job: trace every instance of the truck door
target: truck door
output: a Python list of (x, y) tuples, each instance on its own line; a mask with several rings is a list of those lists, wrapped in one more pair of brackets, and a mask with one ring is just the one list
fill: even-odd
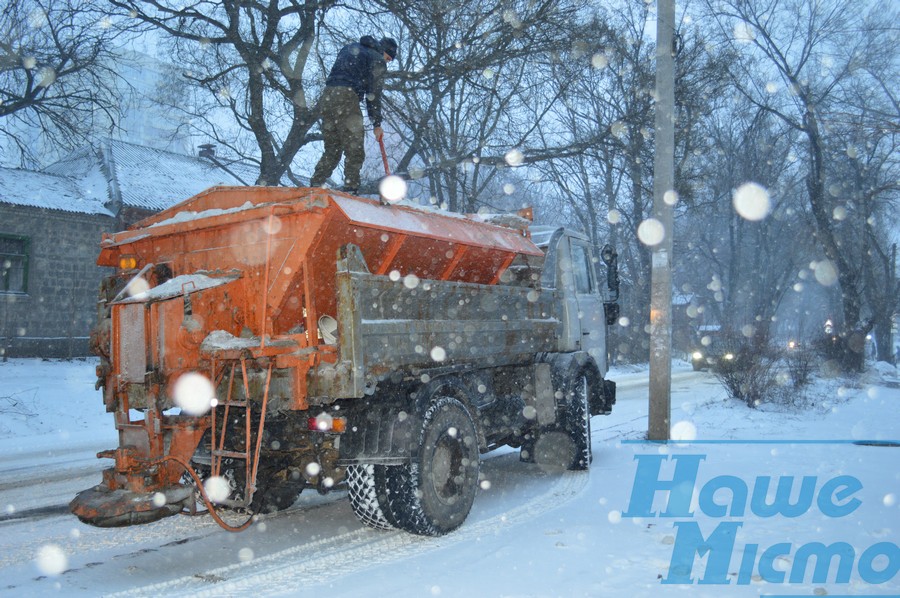
[(606, 319), (603, 301), (590, 246), (586, 241), (571, 237), (569, 240), (573, 279), (581, 332), (581, 350), (588, 352), (594, 359), (604, 376), (606, 371)]

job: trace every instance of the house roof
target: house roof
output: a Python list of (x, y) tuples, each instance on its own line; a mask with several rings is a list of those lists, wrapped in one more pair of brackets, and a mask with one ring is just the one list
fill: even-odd
[(99, 170), (92, 174), (89, 170), (85, 176), (77, 179), (28, 170), (0, 167), (0, 203), (78, 213), (114, 216), (105, 205), (107, 198), (105, 191), (106, 183), (102, 177), (98, 178)]
[(154, 211), (163, 210), (210, 187), (219, 185), (238, 186), (253, 184), (258, 174), (255, 168), (239, 163), (229, 165), (220, 160), (216, 163), (205, 158), (185, 155), (111, 139), (102, 142), (98, 148), (84, 148), (47, 167), (44, 172), (70, 177), (81, 178), (89, 175), (93, 169), (102, 172), (107, 181), (106, 199), (110, 208), (119, 202), (122, 206)]

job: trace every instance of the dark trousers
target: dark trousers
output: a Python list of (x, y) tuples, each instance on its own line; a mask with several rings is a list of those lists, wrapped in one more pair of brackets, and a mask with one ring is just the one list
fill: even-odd
[(324, 153), (316, 166), (310, 182), (313, 187), (321, 186), (339, 163), (343, 154), (345, 156), (344, 173), (344, 186), (351, 190), (358, 190), (360, 183), (360, 171), (365, 157), (363, 119), (358, 96), (350, 87), (326, 87), (320, 103), (322, 107), (322, 123), (321, 127), (324, 138)]

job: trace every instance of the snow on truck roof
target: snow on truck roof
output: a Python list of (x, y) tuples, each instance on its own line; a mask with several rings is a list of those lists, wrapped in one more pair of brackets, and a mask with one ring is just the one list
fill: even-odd
[(192, 221), (230, 213), (235, 213), (255, 208), (258, 206), (248, 201), (238, 207), (225, 209), (217, 208), (213, 208), (199, 212), (188, 211), (178, 212), (173, 216), (164, 220), (150, 223), (146, 228), (151, 228), (165, 225)]
[[(109, 247), (130, 243), (142, 238), (178, 233), (207, 226), (202, 220), (211, 219), (209, 225), (221, 224), (213, 219), (227, 214), (241, 220), (259, 218), (260, 212), (279, 205), (300, 205), (297, 201), (320, 201), (323, 209), (333, 204), (352, 224), (469, 245), (487, 247), (533, 255), (543, 254), (525, 235), (525, 227), (515, 227), (502, 222), (493, 221), (485, 222), (485, 217), (458, 214), (423, 208), (408, 203), (384, 205), (374, 200), (316, 188), (213, 187), (155, 215), (138, 222), (128, 230), (107, 237), (102, 245)], [(171, 225), (196, 223), (185, 229)]]
[(524, 235), (517, 229), (492, 222), (484, 222), (482, 217), (422, 210), (415, 206), (384, 206), (376, 202), (366, 201), (350, 196), (333, 195), (332, 198), (351, 221), (381, 229), (402, 231), (408, 233), (477, 246), (487, 246), (536, 255), (542, 255)]
[(528, 227), (532, 240), (538, 247), (544, 248), (549, 245), (553, 236), (557, 231), (565, 229), (568, 235), (575, 238), (585, 241), (589, 241), (589, 238), (583, 233), (555, 225), (532, 225)]

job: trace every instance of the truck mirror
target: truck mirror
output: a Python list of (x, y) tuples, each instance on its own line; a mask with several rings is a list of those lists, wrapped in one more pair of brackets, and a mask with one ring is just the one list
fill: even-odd
[(606, 320), (606, 325), (612, 325), (616, 324), (619, 318), (620, 309), (618, 303), (605, 303), (604, 308)]
[(617, 254), (612, 246), (607, 243), (601, 250), (601, 258), (605, 265), (609, 267), (612, 263), (617, 257)]
[(607, 267), (607, 286), (610, 292), (610, 301), (617, 301), (619, 296), (619, 278), (617, 264), (617, 253), (611, 245), (607, 244), (601, 250), (600, 255), (602, 260)]

